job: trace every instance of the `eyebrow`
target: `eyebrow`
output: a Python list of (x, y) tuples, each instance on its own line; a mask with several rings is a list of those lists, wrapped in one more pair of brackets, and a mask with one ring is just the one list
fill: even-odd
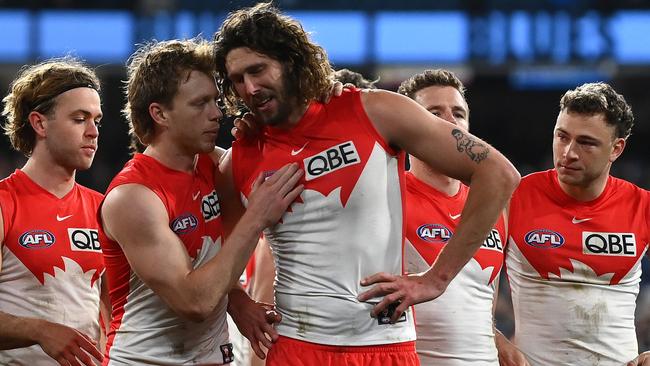
[(243, 69), (241, 73), (230, 73), (228, 74), (228, 78), (231, 78), (235, 76), (240, 76), (251, 71), (253, 69), (264, 65), (266, 63), (262, 62), (259, 62), (249, 65)]
[[(581, 135), (579, 134), (575, 136), (577, 140), (578, 139), (585, 140), (592, 142), (596, 142), (600, 143), (601, 141), (598, 139), (594, 137), (587, 135)], [(572, 135), (563, 129), (558, 127), (555, 131), (560, 132), (567, 135)]]
[[(77, 113), (80, 113), (87, 117), (89, 116), (93, 116), (93, 113), (87, 110), (83, 109), (78, 109), (71, 112), (70, 115), (73, 115)], [(103, 117), (103, 113), (101, 111), (97, 116), (96, 118), (101, 118)]]
[[(468, 113), (467, 109), (461, 106), (455, 106), (451, 107), (452, 112), (460, 111), (466, 114)], [(429, 106), (424, 109), (427, 109), (429, 111), (437, 110), (442, 108), (444, 106), (438, 105), (437, 104), (435, 105)]]

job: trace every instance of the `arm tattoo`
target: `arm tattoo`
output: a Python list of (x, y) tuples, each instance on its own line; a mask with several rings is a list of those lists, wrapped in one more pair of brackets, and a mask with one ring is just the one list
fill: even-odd
[(484, 144), (480, 142), (475, 140), (469, 136), (459, 129), (453, 129), (451, 132), (452, 136), (456, 139), (457, 143), (457, 150), (460, 152), (465, 152), (470, 158), (470, 159), (478, 164), (483, 160), (487, 158), (489, 152), (489, 148)]

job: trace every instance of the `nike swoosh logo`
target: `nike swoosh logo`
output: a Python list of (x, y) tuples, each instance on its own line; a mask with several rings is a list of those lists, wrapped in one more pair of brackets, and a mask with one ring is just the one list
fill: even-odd
[(196, 192), (196, 193), (192, 195), (193, 200), (196, 200), (200, 195), (200, 191)]
[(577, 224), (591, 220), (592, 220), (592, 218), (578, 219), (577, 220), (574, 216), (572, 219), (572, 223), (575, 224)]
[(461, 213), (457, 214), (458, 215), (453, 215), (450, 213), (449, 212), (449, 217), (454, 220), (458, 219), (461, 215)]
[(73, 216), (74, 215), (69, 215), (61, 217), (57, 214), (56, 219), (60, 222), (65, 220)]
[(291, 155), (292, 156), (298, 155), (301, 151), (302, 152), (304, 148), (308, 145), (309, 142), (306, 142), (300, 149), (296, 150), (293, 150), (292, 148)]

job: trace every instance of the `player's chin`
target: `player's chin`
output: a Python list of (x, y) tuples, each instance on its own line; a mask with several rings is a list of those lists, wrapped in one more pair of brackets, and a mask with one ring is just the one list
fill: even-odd
[(583, 180), (582, 174), (580, 174), (574, 171), (573, 171), (566, 173), (568, 172), (562, 173), (558, 172), (558, 179), (563, 183), (569, 185), (579, 185)]
[(200, 142), (197, 146), (198, 153), (211, 153), (215, 148), (216, 141), (213, 139), (205, 139)]
[(83, 160), (77, 163), (75, 169), (81, 171), (88, 170), (92, 165), (93, 159), (91, 158), (89, 159), (81, 159)]

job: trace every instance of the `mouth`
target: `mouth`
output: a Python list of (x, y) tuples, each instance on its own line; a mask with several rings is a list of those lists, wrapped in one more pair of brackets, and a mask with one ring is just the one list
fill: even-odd
[(575, 172), (580, 170), (579, 168), (565, 165), (560, 163), (558, 163), (558, 169), (560, 169), (571, 172)]
[(87, 154), (90, 155), (94, 155), (97, 149), (97, 146), (95, 145), (85, 145), (81, 147), (82, 151)]
[(271, 96), (268, 95), (260, 97), (254, 99), (253, 102), (254, 108), (259, 111), (260, 110), (265, 110), (269, 108), (270, 103), (274, 98)]

